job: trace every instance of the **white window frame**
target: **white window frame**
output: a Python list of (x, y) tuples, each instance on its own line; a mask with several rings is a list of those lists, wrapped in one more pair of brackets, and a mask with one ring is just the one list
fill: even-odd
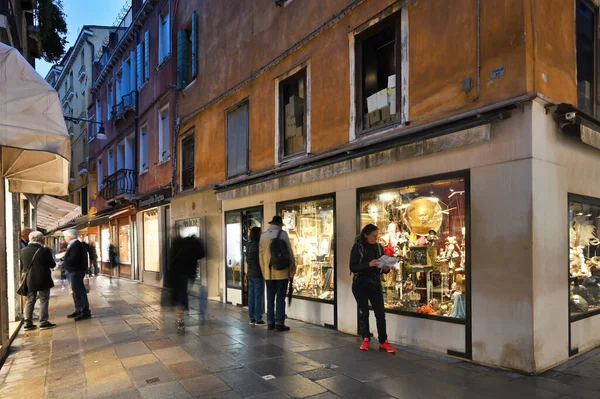
[[(377, 136), (387, 134), (390, 130), (397, 129), (398, 125), (408, 122), (409, 114), (409, 61), (408, 57), (409, 43), (409, 31), (408, 4), (397, 2), (392, 5), (369, 20), (354, 30), (348, 33), (349, 51), (350, 106), (349, 135), (349, 141), (362, 140), (369, 140)], [(356, 90), (356, 70), (355, 37), (387, 17), (396, 12), (400, 12), (401, 24), (401, 51), (401, 80), (396, 82), (396, 88), (401, 90), (401, 98), (405, 100), (401, 102), (400, 119), (394, 124), (371, 134), (362, 135), (357, 137), (356, 124), (356, 111), (357, 107)]]
[(124, 168), (128, 170), (135, 170), (135, 136), (133, 133), (125, 137), (124, 142), (125, 147), (124, 150)]
[[(171, 23), (170, 4), (167, 4), (161, 11), (158, 16), (158, 35), (159, 39), (158, 54), (158, 65), (160, 66), (169, 56), (171, 52)], [(165, 50), (163, 47), (165, 46), (163, 42), (165, 40), (164, 35), (164, 30), (162, 22), (162, 18), (166, 13), (168, 16), (168, 22), (169, 26), (166, 34), (167, 36), (166, 53), (161, 53)]]
[[(311, 61), (309, 59), (282, 75), (281, 75), (274, 80), (275, 88), (275, 140), (274, 155), (275, 165), (280, 165), (293, 159), (308, 156), (311, 152), (311, 68)], [(280, 83), (290, 77), (304, 69), (306, 69), (306, 106), (305, 112), (306, 124), (306, 152), (280, 158), (280, 146), (283, 145), (281, 138), (280, 114), (282, 111), (280, 108)]]
[[(140, 153), (139, 162), (139, 174), (141, 175), (147, 172), (149, 168), (148, 153), (148, 128), (146, 123), (140, 129), (140, 144), (139, 149)], [(146, 165), (144, 168), (144, 162)], [(144, 146), (144, 141), (145, 143), (145, 149)], [(145, 136), (145, 139), (143, 137)], [(145, 135), (144, 134), (145, 130)]]
[[(179, 138), (180, 145), (179, 146), (179, 183), (180, 181), (179, 187), (179, 191), (182, 192), (184, 191), (183, 186), (183, 141), (191, 136), (195, 136), (195, 129), (193, 128), (187, 133), (186, 133)], [(186, 188), (185, 191), (191, 190), (195, 189), (195, 180), (196, 176), (195, 171), (195, 160), (194, 163), (194, 184), (191, 188)], [(195, 150), (196, 146), (196, 137), (194, 137), (194, 160), (197, 152)]]
[(115, 147), (108, 149), (107, 156), (107, 177), (113, 175), (115, 172)]
[(112, 81), (108, 84), (107, 91), (107, 120), (111, 121), (112, 115), (112, 108), (114, 104), (114, 94), (113, 83)]
[(168, 110), (169, 112), (167, 121), (168, 125), (168, 129), (167, 134), (170, 139), (170, 117), (171, 117), (170, 112), (169, 103), (159, 110), (158, 115), (158, 160), (159, 164), (166, 162), (170, 159), (170, 140), (167, 142), (167, 146), (166, 151), (167, 152), (166, 156), (162, 156), (165, 151), (163, 147), (163, 136), (165, 133), (163, 129), (162, 118), (163, 113)]
[[(125, 140), (123, 140), (117, 144), (116, 149), (116, 160), (117, 162), (116, 171), (118, 171), (125, 168)], [(120, 157), (121, 149), (122, 147), (122, 158)]]

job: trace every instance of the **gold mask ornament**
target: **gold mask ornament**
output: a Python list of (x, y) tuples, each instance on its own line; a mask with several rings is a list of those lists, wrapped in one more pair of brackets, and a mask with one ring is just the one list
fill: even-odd
[(443, 212), (438, 199), (434, 197), (418, 197), (410, 202), (404, 213), (404, 222), (409, 228), (411, 232), (419, 236), (427, 236), (430, 230), (439, 231), (443, 218)]

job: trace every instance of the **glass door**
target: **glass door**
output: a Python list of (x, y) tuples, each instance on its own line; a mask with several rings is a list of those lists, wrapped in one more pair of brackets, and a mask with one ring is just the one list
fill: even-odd
[(245, 280), (245, 271), (247, 266), (245, 260), (246, 248), (249, 242), (249, 232), (252, 227), (262, 227), (263, 221), (263, 211), (262, 207), (225, 212), (226, 239), (226, 284), (227, 292), (226, 301), (235, 304), (247, 305), (247, 284)]

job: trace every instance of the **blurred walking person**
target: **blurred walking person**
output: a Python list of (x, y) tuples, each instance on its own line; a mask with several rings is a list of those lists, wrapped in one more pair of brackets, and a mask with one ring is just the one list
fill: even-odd
[(33, 310), (38, 296), (40, 300), (40, 329), (49, 329), (55, 327), (56, 325), (48, 321), (49, 316), (48, 309), (50, 294), (50, 290), (54, 285), (51, 272), (56, 265), (52, 251), (43, 245), (43, 234), (38, 231), (32, 231), (28, 237), (28, 244), (25, 248), (21, 249), (21, 269), (22, 273), (27, 273), (26, 281), (27, 287), (27, 300), (25, 308), (24, 325), (24, 330), (33, 330), (37, 328), (33, 323)]
[(109, 257), (109, 273), (110, 281), (112, 284), (113, 271), (117, 268), (120, 263), (120, 259), (118, 255), (117, 248), (114, 244), (110, 244), (109, 247), (108, 253)]
[(96, 248), (96, 243), (94, 242), (90, 242), (89, 247), (89, 253), (90, 265), (89, 276), (93, 275), (97, 278), (99, 273), (98, 260), (98, 256)]
[(195, 280), (197, 276), (198, 261), (204, 257), (205, 253), (201, 240), (197, 236), (182, 237), (178, 234), (172, 242), (171, 251), (171, 259), (169, 263), (168, 278), (164, 281), (171, 287), (172, 302), (177, 308), (177, 325), (180, 332), (184, 332), (185, 326), (183, 316), (183, 312), (189, 308), (188, 289), (189, 282)]
[(250, 241), (247, 248), (246, 255), (247, 270), (246, 274), (248, 281), (248, 308), (250, 324), (255, 325), (262, 325), (266, 324), (262, 318), (263, 312), (264, 290), (265, 283), (260, 265), (260, 257), (259, 242), (262, 231), (260, 227), (252, 227), (249, 236)]
[(69, 274), (73, 295), (75, 311), (66, 317), (73, 318), (77, 321), (83, 320), (91, 318), (88, 299), (85, 286), (83, 281), (88, 268), (88, 255), (82, 243), (77, 239), (78, 235), (77, 230), (68, 230), (63, 234), (67, 243), (67, 249), (63, 260), (63, 264)]

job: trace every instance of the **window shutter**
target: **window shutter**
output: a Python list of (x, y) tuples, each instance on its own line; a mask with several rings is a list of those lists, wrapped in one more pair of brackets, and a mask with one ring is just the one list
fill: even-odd
[(137, 86), (138, 90), (141, 88), (144, 82), (143, 75), (144, 69), (143, 50), (143, 43), (139, 43), (136, 50), (137, 56)]
[(190, 82), (187, 82), (188, 70), (188, 65), (187, 61), (188, 57), (188, 48), (186, 30), (180, 30), (177, 34), (177, 89), (183, 89)]
[(191, 61), (192, 66), (191, 67), (191, 71), (192, 79), (196, 78), (197, 74), (197, 11), (194, 11), (192, 15), (192, 22), (191, 20), (192, 27), (191, 32), (192, 38)]
[(137, 57), (136, 52), (135, 50), (130, 53), (130, 91), (135, 90), (137, 87)]
[(249, 130), (248, 107), (248, 103), (246, 102), (238, 108), (228, 113), (227, 126), (227, 156), (228, 170), (227, 169), (228, 178), (246, 173), (248, 168), (248, 136)]
[(144, 81), (148, 80), (150, 76), (149, 57), (150, 48), (149, 41), (149, 31), (145, 31), (144, 42), (144, 48), (145, 52), (144, 59)]

